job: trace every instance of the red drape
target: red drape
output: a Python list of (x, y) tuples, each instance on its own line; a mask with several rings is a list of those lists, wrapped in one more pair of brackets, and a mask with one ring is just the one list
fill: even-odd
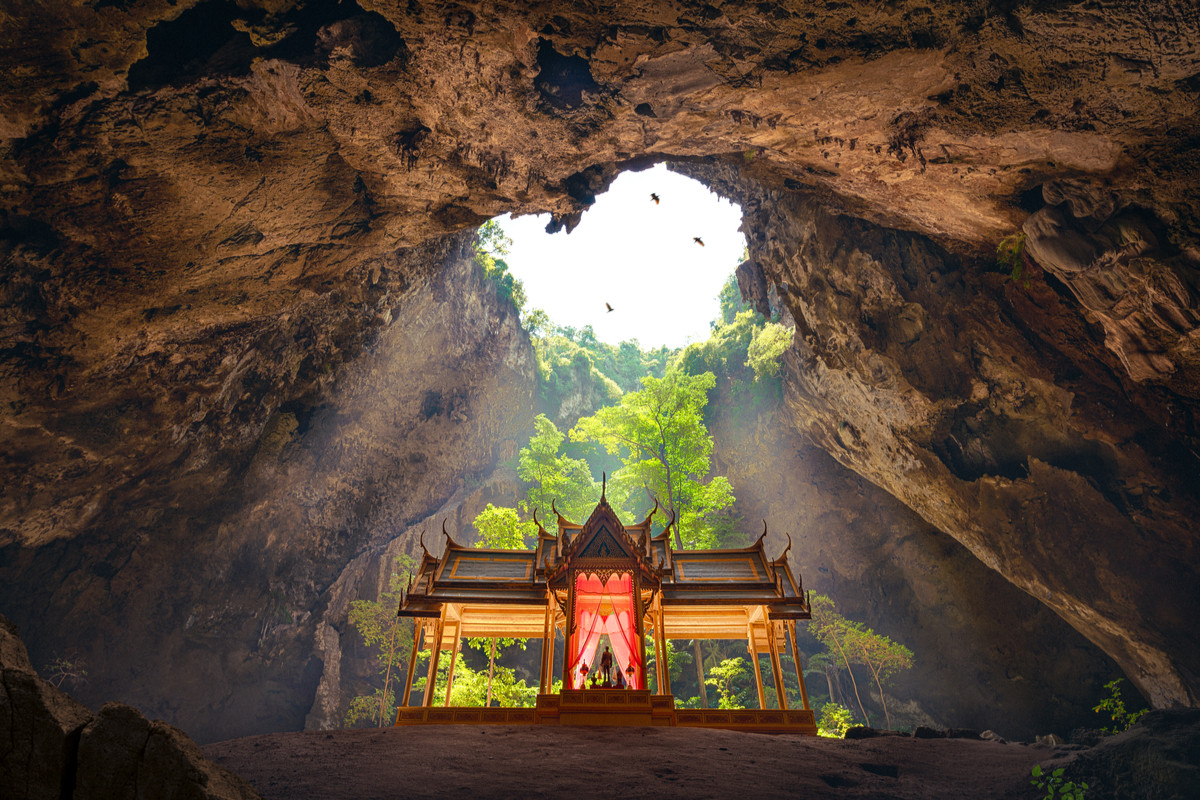
[(644, 670), (641, 649), (638, 645), (631, 574), (627, 573), (614, 574), (603, 583), (597, 574), (577, 574), (575, 589), (575, 625), (571, 640), (570, 685), (577, 690), (583, 687), (584, 675), (579, 669), (585, 664), (591, 669), (601, 634), (608, 633), (619, 669), (629, 678), (625, 670), (632, 664), (635, 672), (628, 685), (635, 689), (643, 688)]

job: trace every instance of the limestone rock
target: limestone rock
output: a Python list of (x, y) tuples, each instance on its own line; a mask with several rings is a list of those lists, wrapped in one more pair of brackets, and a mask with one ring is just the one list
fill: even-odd
[(110, 800), (116, 798), (179, 800), (247, 800), (260, 797), (247, 782), (207, 760), (188, 736), (178, 729), (159, 721), (149, 721), (136, 709), (120, 703), (107, 703), (83, 730), (79, 739), (76, 781), (72, 797), (81, 800)]
[(32, 667), (23, 643), (7, 618), (0, 616), (0, 796), (14, 800), (56, 800), (70, 791), (80, 731), (93, 715), (89, 710), (38, 676)]
[(1150, 712), (1128, 731), (1102, 739), (1096, 745), (1076, 754), (1065, 765), (1065, 773), (1071, 780), (1088, 782), (1087, 797), (1103, 800), (1184, 800), (1200, 796), (1200, 709), (1165, 709)]
[(55, 800), (64, 797), (110, 800), (117, 798), (180, 800), (253, 800), (259, 796), (247, 782), (207, 760), (184, 732), (158, 721), (148, 721), (134, 707), (109, 702), (96, 715), (41, 678), (32, 669), (22, 641), (7, 618), (0, 616), (0, 796), (13, 800)]

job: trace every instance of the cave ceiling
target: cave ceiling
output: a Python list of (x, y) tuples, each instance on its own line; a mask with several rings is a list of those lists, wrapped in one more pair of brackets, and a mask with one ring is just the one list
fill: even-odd
[[(286, 411), (303, 431), (399, 319), (427, 324), (415, 296), (452, 297), (444, 272), (464, 233), (499, 213), (553, 213), (552, 228), (569, 230), (618, 172), (665, 161), (743, 204), (751, 259), (788, 305), (798, 329), (786, 359), (785, 398), (796, 428), (845, 466), (885, 489), (1106, 650), (1155, 704), (1195, 703), (1200, 695), (1200, 652), (1189, 626), (1200, 614), (1197, 574), (1200, 233), (1200, 10), (1177, 3), (552, 3), (152, 1), (10, 2), (0, 9), (0, 236), (4, 502), (0, 505), (1, 603), (57, 580), (52, 613), (71, 617), (89, 595), (73, 582), (69, 542), (103, 543), (73, 559), (123, 552), (97, 579), (110, 581), (161, 537), (232, 564), (245, 546), (236, 526), (281, 496), (263, 488), (263, 451)], [(311, 534), (301, 514), (254, 541), (272, 552), (276, 582), (325, 558), (346, 563), (365, 545), (367, 533)], [(996, 268), (997, 243), (1021, 232), (1027, 257), (1020, 275)], [(330, 570), (305, 568), (308, 608), (317, 606)], [(463, 444), (519, 429), (515, 414), (478, 428)], [(504, 345), (511, 373), (532, 374)]]

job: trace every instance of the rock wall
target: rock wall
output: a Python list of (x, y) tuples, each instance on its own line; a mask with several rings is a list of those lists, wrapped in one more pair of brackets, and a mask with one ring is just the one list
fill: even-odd
[(182, 731), (157, 720), (149, 721), (134, 708), (111, 702), (95, 714), (37, 675), (13, 624), (0, 615), (0, 743), (0, 795), (10, 800), (56, 800), (63, 798), (106, 800), (124, 797), (186, 797), (201, 800), (255, 800), (260, 797), (246, 781), (205, 759), (196, 744)]
[[(528, 408), (517, 328), (456, 291), (457, 234), (500, 212), (548, 212), (567, 230), (619, 170), (665, 160), (720, 167), (708, 180), (745, 204), (752, 256), (798, 323), (785, 384), (793, 423), (838, 462), (879, 486), (1102, 647), (1156, 704), (1197, 703), (1200, 660), (1190, 622), (1196, 618), (1196, 366), (1200, 11), (1175, 3), (843, 3), (822, 7), (771, 3), (487, 3), (168, 0), (89, 4), (15, 1), (0, 9), (0, 309), (0, 607), (20, 620), (39, 659), (67, 646), (84, 648), (96, 671), (88, 693), (121, 695), (205, 738), (302, 725), (325, 669), (312, 643), (327, 591), (355, 558), (439, 508), (467, 476), (485, 476)], [(992, 271), (996, 243), (1024, 230), (1026, 279)]]
[[(1104, 693), (1103, 684), (1120, 674), (1115, 664), (1058, 616), (990, 570), (962, 546), (881, 489), (837, 462), (798, 431), (782, 401), (746, 404), (746, 392), (735, 393), (729, 383), (720, 382), (710, 401), (715, 471), (731, 479), (737, 499), (734, 509), (747, 531), (768, 520), (767, 548), (772, 557), (790, 545), (789, 559), (809, 591), (831, 595), (841, 613), (913, 649), (915, 667), (899, 674), (887, 691), (891, 726), (966, 727), (994, 731), (1023, 742), (1053, 731), (1064, 737), (1074, 728), (1097, 722), (1091, 708)], [(825, 682), (810, 676), (809, 693), (826, 693)], [(863, 698), (878, 693), (867, 675)], [(871, 721), (883, 728), (883, 714)]]
[[(261, 423), (239, 469), (224, 477), (202, 470), (182, 498), (172, 472), (142, 479), (136, 500), (116, 495), (99, 518), (78, 535), (33, 548), (10, 543), (0, 564), (5, 587), (23, 586), (22, 593), (5, 592), (4, 608), (31, 631), (32, 650), (44, 661), (71, 647), (88, 663), (90, 676), (79, 695), (89, 703), (116, 697), (184, 725), (202, 741), (269, 729), (302, 727), (325, 669), (337, 654), (327, 650), (331, 636), (354, 646), (344, 618), (350, 599), (378, 594), (382, 553), (417, 548), (415, 526), (459, 490), (485, 479), (499, 459), (511, 457), (533, 414), (533, 359), (528, 337), (471, 260), (468, 241), (457, 239), (423, 251), (434, 262), (421, 264), (410, 253), (396, 258), (412, 277), (391, 308), (395, 317), (353, 356), (326, 378), (326, 386), (280, 405)], [(241, 375), (287, 373), (289, 355), (242, 340)], [(245, 380), (235, 391), (247, 405), (275, 405), (264, 383)], [(431, 524), (426, 542), (433, 548), (440, 529)], [(311, 316), (295, 324), (319, 325)]]
[(1195, 452), (1180, 446), (1194, 429), (1194, 413), (1184, 398), (1167, 388), (1142, 386), (1122, 366), (1107, 337), (1087, 327), (1046, 277), (1031, 274), (1027, 285), (997, 273), (990, 264), (960, 258), (925, 240), (830, 212), (806, 196), (757, 188), (728, 169), (691, 170), (743, 201), (752, 256), (770, 280), (785, 290), (797, 326), (793, 348), (786, 353), (785, 400), (796, 426), (835, 459), (878, 485), (967, 547), (978, 559), (1051, 608), (1116, 660), (1139, 688), (1156, 704), (1194, 703), (1197, 647), (1176, 635), (1200, 609), (1194, 585), (1192, 520), (1197, 510)]

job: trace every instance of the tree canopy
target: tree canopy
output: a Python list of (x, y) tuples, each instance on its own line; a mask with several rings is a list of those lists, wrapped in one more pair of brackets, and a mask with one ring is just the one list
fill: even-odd
[(581, 419), (570, 433), (573, 441), (593, 440), (609, 453), (622, 455), (622, 465), (611, 478), (615, 496), (629, 500), (640, 492), (657, 497), (675, 517), (675, 542), (678, 549), (710, 547), (716, 543), (715, 513), (734, 503), (733, 487), (724, 476), (710, 476), (713, 442), (702, 419), (708, 391), (715, 385), (713, 373), (689, 375), (679, 370), (668, 370), (662, 379), (649, 376), (642, 379), (642, 391), (626, 393), (618, 404), (600, 409), (595, 415)]
[(525, 497), (520, 502), (521, 509), (529, 516), (537, 511), (539, 520), (546, 524), (550, 519), (552, 503), (568, 518), (581, 519), (589, 513), (594, 505), (598, 491), (587, 461), (566, 456), (560, 452), (566, 437), (545, 414), (539, 414), (534, 421), (535, 432), (527, 446), (518, 452), (518, 476), (527, 486)]

